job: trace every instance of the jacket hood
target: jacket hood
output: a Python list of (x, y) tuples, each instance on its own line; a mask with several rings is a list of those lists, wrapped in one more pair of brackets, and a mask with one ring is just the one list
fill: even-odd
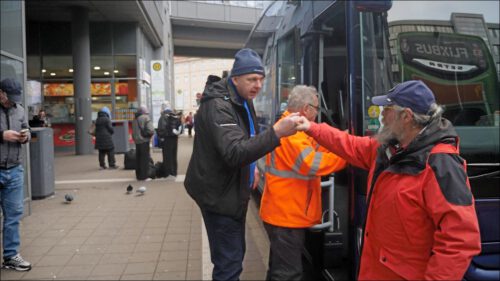
[(109, 118), (109, 117), (108, 113), (107, 113), (103, 111), (99, 111), (97, 115), (98, 119), (100, 117), (105, 117)]
[(458, 136), (455, 130), (450, 121), (444, 118), (439, 118), (441, 119), (435, 120), (425, 127), (421, 133), (409, 144), (408, 149), (410, 151), (419, 151), (422, 147), (426, 147), (430, 145), (434, 145), (438, 143), (448, 143), (453, 145), (458, 146)]
[[(407, 148), (396, 153), (390, 160), (390, 162), (398, 166), (408, 173), (412, 174), (417, 173), (425, 168), (426, 162), (431, 149), (437, 144), (444, 143), (450, 144), (458, 148), (459, 142), (458, 136), (450, 121), (444, 118), (442, 118), (433, 121), (423, 129), (421, 133), (409, 144)], [(383, 146), (378, 149), (386, 150), (384, 149), (388, 146)], [(405, 166), (410, 169), (403, 168)]]
[(202, 103), (215, 98), (221, 98), (225, 100), (230, 100), (234, 103), (242, 106), (240, 99), (232, 85), (228, 79), (229, 78), (221, 78), (217, 76), (213, 75), (209, 75), (206, 82), (204, 91), (200, 102)]

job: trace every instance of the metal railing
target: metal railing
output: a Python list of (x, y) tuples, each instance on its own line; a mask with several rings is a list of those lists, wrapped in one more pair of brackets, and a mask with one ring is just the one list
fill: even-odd
[(321, 182), (321, 187), (324, 188), (328, 188), (329, 190), (329, 195), (328, 216), (328, 221), (313, 226), (309, 229), (315, 230), (319, 230), (328, 229), (329, 233), (334, 231), (334, 212), (335, 214), (334, 207), (334, 175), (330, 176), (328, 181)]

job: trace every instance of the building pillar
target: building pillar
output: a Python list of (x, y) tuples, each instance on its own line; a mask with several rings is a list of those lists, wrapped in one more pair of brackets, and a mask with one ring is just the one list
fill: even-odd
[(89, 38), (89, 20), (88, 11), (82, 7), (74, 7), (72, 11), (72, 41), (73, 71), (74, 91), (75, 113), (75, 151), (77, 155), (91, 154), (93, 150), (90, 136), (87, 131), (91, 124), (91, 95), (90, 91), (91, 85), (90, 45)]

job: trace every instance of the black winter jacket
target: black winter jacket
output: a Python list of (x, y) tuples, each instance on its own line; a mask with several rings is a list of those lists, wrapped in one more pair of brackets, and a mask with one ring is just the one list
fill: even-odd
[(112, 139), (112, 135), (114, 131), (112, 127), (111, 122), (107, 113), (100, 111), (96, 120), (95, 143), (95, 149), (101, 150), (114, 149), (114, 144)]
[[(279, 146), (280, 142), (272, 127), (250, 139), (249, 121), (247, 113), (235, 91), (229, 84), (227, 79), (221, 79), (215, 76), (209, 76), (195, 120), (197, 132), (194, 138), (194, 145), (184, 184), (189, 195), (194, 199), (201, 209), (222, 215), (226, 215), (238, 220), (245, 219), (250, 194), (249, 179), (250, 164)], [(248, 101), (249, 106), (255, 126), (255, 131), (258, 132), (257, 121), (252, 101)]]
[(162, 114), (158, 122), (158, 135), (160, 138), (171, 137), (177, 137), (179, 136), (172, 131), (175, 130), (173, 129), (178, 130), (182, 123), (181, 122), (179, 115), (176, 114), (172, 112), (168, 112), (170, 113), (162, 113)]

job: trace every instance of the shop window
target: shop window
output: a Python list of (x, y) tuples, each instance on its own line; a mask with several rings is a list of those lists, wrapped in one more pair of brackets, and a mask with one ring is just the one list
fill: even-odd
[(113, 36), (114, 54), (135, 54), (136, 52), (136, 23), (129, 23), (121, 22), (113, 24)]
[(113, 72), (114, 72), (114, 77), (125, 78), (127, 77), (135, 79), (137, 75), (136, 74), (136, 56), (134, 55), (127, 56), (125, 55), (119, 55), (114, 57), (114, 61), (115, 65)]
[[(73, 67), (72, 56), (68, 55), (44, 55), (40, 63), (41, 71), (39, 67), (38, 70), (40, 73), (38, 77), (42, 77), (42, 79), (50, 80), (66, 78), (73, 78)], [(32, 61), (28, 61), (29, 65), (28, 69), (35, 67), (31, 65)], [(32, 59), (35, 60), (35, 58)]]
[(112, 55), (112, 38), (111, 23), (90, 23), (89, 31), (90, 43), (90, 51), (92, 55)]
[(97, 56), (93, 55), (95, 56), (91, 56), (91, 77), (94, 78), (111, 78), (114, 70), (113, 64), (113, 60), (112, 56)]

